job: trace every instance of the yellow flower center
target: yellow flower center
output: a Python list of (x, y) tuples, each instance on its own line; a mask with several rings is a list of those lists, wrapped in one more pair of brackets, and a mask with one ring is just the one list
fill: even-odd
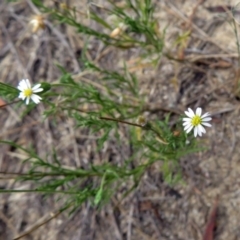
[(196, 115), (192, 118), (191, 123), (194, 127), (197, 126), (202, 123), (202, 120), (200, 116)]
[(30, 89), (25, 89), (23, 92), (24, 96), (26, 97), (30, 97), (31, 96), (33, 92), (32, 89), (28, 88)]

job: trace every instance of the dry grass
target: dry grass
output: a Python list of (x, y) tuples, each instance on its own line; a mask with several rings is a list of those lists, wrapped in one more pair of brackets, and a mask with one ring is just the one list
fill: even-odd
[[(39, 194), (22, 194), (0, 195), (0, 240), (12, 239), (24, 235), (23, 239), (78, 239), (91, 240), (110, 239), (145, 240), (156, 239), (189, 240), (202, 239), (204, 230), (210, 210), (218, 196), (219, 204), (215, 240), (231, 240), (240, 239), (239, 223), (240, 219), (239, 205), (240, 201), (239, 180), (240, 171), (239, 158), (240, 125), (239, 116), (239, 85), (238, 56), (233, 29), (229, 23), (229, 14), (210, 11), (206, 8), (215, 6), (228, 1), (164, 1), (156, 1), (156, 16), (159, 20), (161, 31), (167, 25), (165, 56), (169, 53), (183, 60), (177, 62), (164, 56), (158, 69), (153, 69), (145, 64), (136, 64), (138, 54), (133, 51), (124, 51), (111, 47), (106, 48), (99, 42), (92, 39), (88, 51), (88, 57), (104, 68), (119, 69), (124, 65), (122, 59), (128, 62), (131, 71), (136, 73), (141, 82), (141, 91), (149, 94), (149, 106), (157, 108), (148, 116), (152, 118), (162, 118), (164, 114), (161, 108), (176, 109), (182, 110), (189, 106), (194, 108), (200, 106), (213, 114), (213, 127), (202, 141), (210, 147), (207, 151), (182, 160), (182, 166), (186, 184), (170, 187), (164, 184), (157, 165), (147, 172), (139, 188), (116, 207), (117, 199), (112, 199), (112, 202), (99, 212), (95, 210), (87, 203), (70, 217), (65, 213), (59, 215), (56, 210), (60, 204), (53, 197), (45, 199)], [(0, 81), (16, 86), (20, 78), (29, 78), (33, 82), (45, 81), (55, 82), (61, 74), (55, 64), (59, 63), (75, 75), (80, 74), (82, 63), (77, 60), (84, 45), (85, 37), (75, 33), (72, 28), (60, 25), (56, 26), (47, 20), (47, 29), (32, 35), (28, 23), (32, 15), (38, 12), (29, 1), (22, 0), (15, 3), (8, 4), (0, 2)], [(106, 145), (101, 153), (93, 155), (93, 150), (96, 146), (96, 138), (85, 132), (74, 130), (74, 123), (67, 119), (63, 119), (53, 126), (50, 120), (42, 121), (41, 116), (45, 107), (40, 104), (33, 113), (27, 115), (21, 120), (20, 116), (23, 109), (16, 109), (13, 105), (1, 110), (0, 120), (2, 124), (0, 138), (12, 140), (24, 145), (31, 142), (42, 156), (54, 147), (63, 155), (63, 164), (72, 167), (77, 167), (88, 164), (90, 157), (96, 163), (104, 159), (121, 156), (123, 150), (115, 145)], [(23, 153), (7, 146), (0, 146), (0, 172), (20, 172), (24, 170), (20, 161), (25, 158)], [(0, 179), (0, 188), (29, 189), (29, 184), (16, 183), (11, 179)], [(174, 43), (178, 35), (182, 35), (189, 31), (192, 38), (187, 38), (184, 47), (177, 47)], [(83, 12), (87, 12), (87, 1), (72, 0), (71, 3)], [(49, 6), (54, 5), (53, 1), (45, 1)], [(99, 0), (98, 5), (105, 5), (105, 1)], [(83, 16), (82, 21), (89, 22)]]

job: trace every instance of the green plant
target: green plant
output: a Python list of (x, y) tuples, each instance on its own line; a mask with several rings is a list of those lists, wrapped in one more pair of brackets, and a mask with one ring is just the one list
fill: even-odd
[[(160, 162), (162, 166), (159, 170), (167, 183), (172, 184), (182, 180), (179, 159), (183, 156), (199, 150), (193, 138), (188, 143), (186, 134), (182, 129), (181, 119), (172, 126), (169, 124), (170, 114), (164, 119), (147, 120), (143, 116), (147, 108), (145, 97), (139, 90), (139, 82), (137, 76), (130, 72), (126, 65), (121, 71), (115, 71), (104, 69), (88, 59), (84, 51), (81, 58), (84, 63), (82, 72), (87, 74), (71, 74), (63, 66), (57, 65), (61, 71), (61, 79), (52, 83), (41, 83), (43, 91), (39, 94), (46, 109), (44, 116), (52, 121), (65, 117), (73, 119), (76, 129), (87, 129), (89, 134), (98, 137), (96, 153), (104, 146), (105, 142), (109, 141), (123, 148), (127, 146), (131, 147), (131, 153), (128, 158), (116, 164), (103, 159), (99, 166), (91, 162), (84, 168), (67, 168), (61, 164), (62, 160), (55, 149), (42, 158), (31, 147), (23, 147), (11, 141), (2, 140), (1, 144), (7, 144), (22, 150), (26, 156), (24, 163), (30, 168), (27, 172), (16, 174), (16, 181), (32, 181), (35, 185), (34, 189), (24, 190), (0, 190), (0, 192), (39, 192), (46, 195), (51, 194), (58, 194), (65, 202), (63, 209), (69, 209), (73, 211), (88, 199), (95, 206), (101, 206), (108, 201), (117, 191), (122, 192), (122, 198), (138, 187), (143, 175), (155, 162)], [(109, 24), (90, 8), (90, 18), (103, 28), (109, 30), (109, 34), (98, 31), (77, 21), (77, 10), (73, 7), (67, 7), (60, 9), (50, 9), (43, 5), (42, 1), (31, 0), (43, 12), (48, 14), (51, 21), (72, 26), (76, 31), (89, 37), (93, 37), (101, 41), (107, 46), (111, 45), (120, 49), (139, 48), (141, 58), (150, 58), (154, 67), (159, 62), (164, 46), (164, 33), (159, 33), (157, 29), (157, 22), (153, 16), (153, 3), (149, 0), (141, 1), (126, 0), (125, 7), (118, 7), (114, 2), (110, 1), (112, 8), (103, 10), (115, 16), (119, 24), (123, 23), (124, 27), (117, 37), (111, 37), (111, 33), (114, 29)], [(0, 94), (7, 100), (11, 101), (17, 97), (19, 93), (18, 89), (9, 85), (1, 83)], [(123, 125), (128, 137), (123, 142), (119, 132)], [(28, 106), (28, 111), (34, 111), (34, 102)], [(122, 188), (125, 183), (127, 186), (123, 192)]]

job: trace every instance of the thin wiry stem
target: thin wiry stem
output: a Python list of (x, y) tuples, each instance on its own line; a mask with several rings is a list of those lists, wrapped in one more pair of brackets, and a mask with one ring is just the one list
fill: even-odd
[(128, 122), (123, 120), (117, 119), (106, 117), (100, 117), (100, 119), (109, 121), (113, 121), (122, 123), (138, 127), (143, 128), (143, 126), (139, 124)]

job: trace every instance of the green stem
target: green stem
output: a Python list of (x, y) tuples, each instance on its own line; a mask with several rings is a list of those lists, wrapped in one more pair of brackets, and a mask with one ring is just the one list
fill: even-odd
[(100, 117), (100, 119), (109, 121), (113, 121), (122, 123), (134, 126), (142, 128), (143, 128), (145, 127), (139, 124), (132, 123), (118, 119), (111, 118), (105, 117)]
[(0, 108), (3, 108), (10, 105), (20, 102), (22, 100), (18, 100), (8, 103), (5, 104), (0, 106)]

